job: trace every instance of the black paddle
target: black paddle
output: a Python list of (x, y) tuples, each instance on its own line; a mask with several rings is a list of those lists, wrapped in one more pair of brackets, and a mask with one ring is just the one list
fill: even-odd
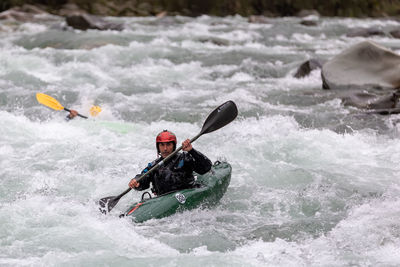
[[(209, 115), (204, 123), (200, 133), (191, 139), (191, 143), (198, 139), (201, 135), (212, 132), (221, 128), (228, 124), (232, 121), (237, 117), (238, 112), (236, 104), (232, 101), (228, 101), (218, 107)], [(105, 214), (111, 211), (116, 204), (117, 204), (121, 197), (128, 193), (132, 188), (129, 188), (117, 196), (112, 196), (103, 198), (99, 200), (100, 211)], [(140, 177), (136, 179), (138, 182), (145, 177), (156, 170), (182, 149), (182, 146), (181, 146), (164, 159), (158, 159), (153, 167), (147, 172)]]

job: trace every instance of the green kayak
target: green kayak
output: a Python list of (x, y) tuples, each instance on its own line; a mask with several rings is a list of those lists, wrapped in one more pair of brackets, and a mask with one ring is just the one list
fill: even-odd
[(210, 171), (203, 175), (199, 175), (195, 173), (195, 178), (197, 175), (197, 182), (201, 186), (194, 188), (181, 190), (173, 192), (153, 198), (144, 199), (130, 206), (122, 216), (131, 216), (134, 222), (142, 222), (150, 219), (166, 217), (181, 211), (194, 209), (198, 207), (208, 207), (217, 204), (226, 191), (231, 179), (231, 165), (226, 162), (221, 162), (217, 161), (212, 167)]

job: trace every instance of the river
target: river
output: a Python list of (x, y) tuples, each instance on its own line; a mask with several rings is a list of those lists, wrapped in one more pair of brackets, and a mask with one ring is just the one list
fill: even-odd
[[(351, 27), (375, 27), (387, 30), (399, 27), (399, 22), (386, 19), (321, 18), (317, 26), (307, 27), (299, 23), (301, 19), (292, 17), (270, 19), (270, 24), (250, 24), (245, 17), (235, 16), (221, 18), (202, 16), (195, 18), (182, 17), (150, 18), (106, 18), (125, 25), (124, 31), (62, 30), (65, 23), (61, 17), (45, 17), (37, 22), (15, 23), (0, 20), (0, 200), (0, 266), (398, 266), (400, 262), (400, 132), (400, 116), (366, 115), (362, 110), (345, 106), (333, 91), (323, 90), (320, 70), (313, 70), (309, 76), (299, 79), (293, 77), (297, 67), (310, 58), (329, 59), (350, 46), (366, 39), (345, 37)], [(100, 198), (119, 194), (127, 189), (129, 181), (156, 157), (155, 135), (165, 128), (175, 132), (179, 141), (196, 136), (209, 112), (227, 100), (233, 100), (240, 110), (237, 119), (220, 130), (202, 136), (192, 145), (213, 160), (227, 160), (233, 167), (231, 183), (220, 204), (213, 208), (188, 211), (165, 218), (137, 224), (117, 216), (141, 197), (141, 192), (131, 192), (123, 198), (108, 216), (101, 215), (96, 204)], [(66, 112), (52, 110), (38, 103), (34, 95), (39, 92), (52, 96), (65, 106), (88, 116), (91, 105), (100, 105), (103, 111), (96, 117), (65, 122)], [(368, 39), (400, 53), (400, 41), (386, 36), (378, 36)]]

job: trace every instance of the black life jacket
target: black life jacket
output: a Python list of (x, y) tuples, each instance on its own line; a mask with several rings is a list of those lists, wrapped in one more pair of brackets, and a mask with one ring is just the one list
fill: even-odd
[[(143, 190), (149, 188), (151, 182), (153, 186), (152, 191), (157, 195), (161, 195), (173, 191), (189, 188), (196, 186), (193, 172), (203, 174), (211, 169), (211, 161), (201, 153), (193, 149), (189, 152), (178, 153), (167, 162), (149, 175), (143, 178), (140, 182), (140, 186), (134, 189)], [(149, 170), (155, 163), (154, 161), (136, 177), (140, 176)]]

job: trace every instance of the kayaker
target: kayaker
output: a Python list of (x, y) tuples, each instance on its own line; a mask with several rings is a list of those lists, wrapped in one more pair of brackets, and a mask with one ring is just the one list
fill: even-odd
[(67, 115), (65, 119), (68, 121), (74, 118), (78, 115), (78, 112), (75, 110), (73, 110), (71, 109), (69, 114)]
[[(182, 144), (183, 153), (177, 153), (163, 165), (149, 175), (143, 178), (139, 183), (136, 179), (144, 174), (156, 164), (157, 160), (149, 164), (143, 171), (130, 181), (129, 186), (139, 191), (147, 189), (150, 187), (150, 183), (152, 183), (152, 192), (156, 195), (161, 195), (173, 191), (196, 187), (193, 171), (199, 174), (204, 174), (210, 170), (212, 165), (211, 161), (204, 155), (193, 148), (189, 139), (186, 139)], [(156, 136), (156, 146), (158, 154), (162, 159), (165, 158), (172, 153), (176, 149), (177, 141), (175, 134), (165, 129)]]

